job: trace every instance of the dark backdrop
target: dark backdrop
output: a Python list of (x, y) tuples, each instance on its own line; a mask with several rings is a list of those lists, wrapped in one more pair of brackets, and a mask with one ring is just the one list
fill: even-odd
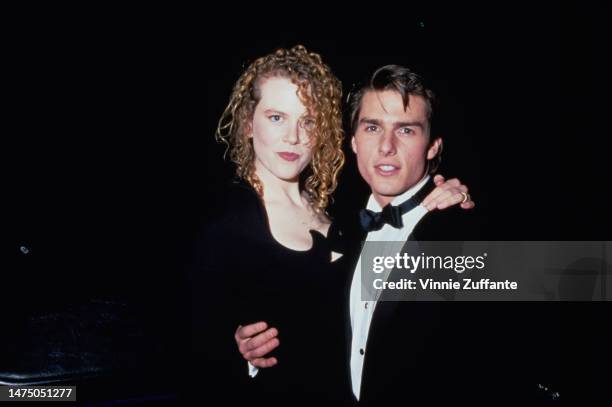
[[(321, 54), (349, 91), (351, 84), (384, 63), (409, 65), (429, 79), (443, 102), (437, 119), (445, 141), (442, 175), (459, 178), (469, 187), (480, 216), (484, 235), (492, 240), (610, 240), (608, 207), (609, 67), (608, 17), (601, 6), (571, 5), (552, 9), (436, 10), (420, 14), (409, 10), (356, 10), (355, 15), (332, 19), (321, 13), (304, 24), (286, 19), (282, 25), (267, 19), (241, 21), (206, 13), (200, 21), (146, 14), (95, 22), (88, 16), (72, 24), (32, 21), (7, 33), (4, 66), (10, 73), (5, 77), (6, 163), (4, 198), (9, 240), (4, 246), (9, 263), (2, 270), (17, 309), (29, 310), (54, 306), (108, 292), (147, 298), (164, 321), (183, 313), (182, 279), (199, 218), (208, 216), (217, 189), (231, 177), (232, 165), (222, 159), (223, 149), (212, 140), (217, 121), (228, 99), (232, 85), (246, 65), (271, 50), (300, 43)], [(364, 205), (368, 191), (358, 175), (350, 151), (331, 212)], [(569, 304), (570, 312), (581, 313), (585, 304)], [(601, 311), (608, 304), (586, 304)], [(211, 18), (220, 24), (214, 27), (208, 23)]]

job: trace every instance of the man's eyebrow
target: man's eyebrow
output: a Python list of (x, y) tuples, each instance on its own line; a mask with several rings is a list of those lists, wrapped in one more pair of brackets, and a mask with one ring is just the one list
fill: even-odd
[(381, 123), (381, 121), (377, 119), (375, 119), (364, 117), (359, 120), (360, 125), (362, 123), (364, 123), (378, 125), (382, 124)]
[[(393, 125), (394, 128), (411, 127), (420, 127), (422, 130), (425, 127), (423, 122), (419, 121), (409, 121), (405, 122), (394, 122)], [(363, 123), (376, 125), (380, 126), (382, 125), (380, 120), (366, 117), (359, 119), (359, 123), (361, 124)]]
[(422, 122), (418, 121), (412, 121), (410, 122), (395, 122), (394, 125), (395, 128), (408, 127), (419, 127), (422, 129), (424, 129), (424, 125)]

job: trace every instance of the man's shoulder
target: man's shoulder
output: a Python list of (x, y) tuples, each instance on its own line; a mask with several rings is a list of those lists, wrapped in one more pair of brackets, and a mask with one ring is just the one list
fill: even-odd
[(424, 241), (439, 241), (480, 240), (484, 240), (484, 233), (480, 214), (477, 209), (464, 210), (458, 206), (454, 206), (443, 210), (436, 210), (428, 212), (419, 222), (415, 227), (412, 233), (413, 239)]

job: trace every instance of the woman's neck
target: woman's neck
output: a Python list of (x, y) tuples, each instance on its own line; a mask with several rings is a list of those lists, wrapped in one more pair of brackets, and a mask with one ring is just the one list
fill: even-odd
[(303, 206), (303, 202), (299, 188), (299, 179), (291, 180), (285, 180), (277, 177), (260, 164), (256, 163), (256, 168), (255, 173), (261, 182), (263, 189), (263, 196), (264, 202)]

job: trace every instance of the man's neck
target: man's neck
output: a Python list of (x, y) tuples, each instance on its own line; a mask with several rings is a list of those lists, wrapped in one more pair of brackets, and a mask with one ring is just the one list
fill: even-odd
[[(389, 196), (385, 196), (377, 194), (372, 192), (371, 198), (373, 198), (380, 207), (381, 209), (390, 203), (398, 204), (408, 199), (422, 188), (429, 179), (431, 175), (425, 174), (426, 175), (416, 183), (401, 193), (397, 195)], [(372, 209), (369, 204), (367, 209)]]
[(381, 208), (384, 208), (387, 204), (391, 203), (396, 196), (385, 196), (377, 194), (373, 192), (372, 195)]

